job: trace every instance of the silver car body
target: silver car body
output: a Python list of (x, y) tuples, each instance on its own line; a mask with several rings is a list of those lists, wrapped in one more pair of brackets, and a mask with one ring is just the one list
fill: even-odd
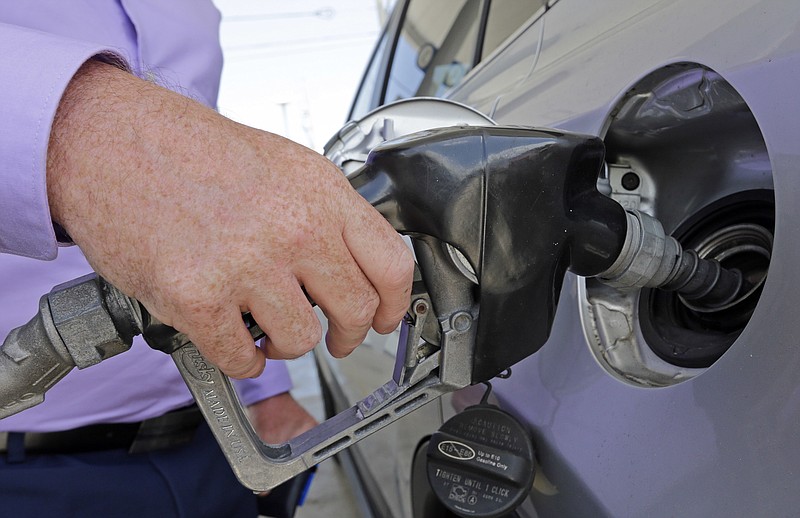
[[(720, 200), (743, 192), (774, 191), (774, 238), (768, 276), (752, 317), (728, 350), (708, 367), (677, 367), (652, 355), (640, 328), (638, 293), (620, 301), (568, 273), (549, 342), (537, 353), (514, 366), (511, 378), (493, 382), (498, 404), (523, 420), (529, 427), (537, 449), (537, 476), (528, 502), (518, 511), (520, 516), (795, 516), (800, 508), (800, 354), (795, 326), (800, 316), (800, 278), (792, 270), (800, 258), (800, 145), (800, 4), (786, 0), (558, 0), (543, 8), (444, 96), (477, 109), (502, 124), (550, 127), (605, 137), (610, 160), (639, 171), (643, 184), (632, 200), (660, 218), (669, 233)], [(420, 444), (449, 416), (481, 392), (475, 389), (425, 408), (353, 448), (356, 469), (373, 513), (378, 516), (412, 516), (422, 505), (411, 500), (412, 465)], [(348, 360), (337, 363), (321, 356), (321, 373), (331, 404), (344, 407), (382, 383), (391, 374), (394, 338), (373, 337)]]

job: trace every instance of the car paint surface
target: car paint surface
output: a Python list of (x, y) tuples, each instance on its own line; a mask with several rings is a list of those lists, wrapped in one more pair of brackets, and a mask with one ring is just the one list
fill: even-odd
[[(721, 516), (746, 515), (789, 516), (800, 501), (797, 491), (800, 450), (792, 447), (800, 433), (800, 362), (794, 323), (799, 300), (791, 269), (800, 255), (797, 240), (785, 237), (796, 232), (797, 204), (792, 201), (800, 158), (787, 137), (798, 134), (798, 105), (789, 85), (799, 86), (800, 59), (797, 16), (787, 16), (783, 2), (729, 2), (721, 9), (699, 9), (696, 2), (638, 2), (636, 12), (628, 2), (587, 2), (563, 0), (545, 16), (543, 48), (532, 76), (501, 100), (493, 116), (502, 123), (541, 125), (600, 135), (611, 110), (630, 85), (662, 64), (683, 61), (701, 63), (717, 71), (740, 92), (759, 123), (771, 157), (776, 193), (776, 235), (770, 274), (757, 311), (735, 345), (702, 376), (668, 388), (640, 389), (621, 384), (599, 368), (587, 348), (578, 323), (576, 289), (566, 286), (550, 341), (539, 353), (517, 365), (511, 379), (495, 383), (499, 399), (533, 426), (542, 458), (542, 469), (556, 487), (567, 485), (555, 497), (540, 496), (537, 508), (550, 507), (545, 500), (563, 501), (564, 508), (583, 513), (591, 508), (610, 516)], [(469, 103), (465, 87), (452, 98)]]
[[(632, 87), (655, 70), (674, 63), (696, 63), (715, 70), (739, 92), (758, 123), (768, 151), (775, 192), (775, 238), (769, 274), (759, 303), (746, 329), (720, 360), (694, 378), (668, 387), (644, 388), (622, 383), (603, 370), (589, 350), (581, 323), (578, 278), (567, 275), (550, 339), (539, 352), (514, 366), (510, 379), (494, 381), (494, 392), (502, 406), (529, 424), (537, 447), (540, 474), (531, 494), (533, 508), (520, 514), (536, 516), (794, 516), (800, 506), (800, 362), (796, 324), (800, 311), (800, 277), (792, 270), (800, 261), (800, 204), (795, 202), (800, 194), (800, 101), (800, 4), (780, 0), (688, 1), (561, 0), (528, 23), (507, 45), (473, 70), (447, 97), (479, 109), (500, 123), (547, 127), (603, 136), (616, 106)], [(435, 429), (436, 422), (422, 426), (409, 420), (399, 423), (394, 433), (423, 437)], [(403, 482), (384, 490), (400, 500), (409, 498)], [(398, 516), (410, 516), (407, 502), (392, 505)], [(395, 471), (398, 480), (408, 476), (407, 457)], [(441, 407), (444, 418), (453, 411), (446, 400)], [(399, 455), (409, 456), (408, 445)]]

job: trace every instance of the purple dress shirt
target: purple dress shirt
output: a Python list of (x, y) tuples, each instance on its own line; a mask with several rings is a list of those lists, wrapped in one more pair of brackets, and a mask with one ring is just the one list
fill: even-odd
[[(133, 73), (213, 106), (217, 97), (222, 60), (218, 40), (219, 14), (210, 1), (188, 0), (84, 0), (76, 3), (59, 0), (31, 0), (24, 2), (12, 2), (0, 8), (0, 79), (0, 287), (0, 338), (4, 338), (10, 330), (28, 321), (38, 309), (38, 299), (55, 285), (92, 271), (76, 246), (59, 248), (53, 231), (46, 194), (45, 167), (50, 128), (62, 93), (73, 75), (86, 60), (101, 53), (121, 59)], [(137, 338), (131, 350), (91, 368), (73, 371), (46, 394), (43, 404), (0, 421), (0, 431), (57, 431), (100, 422), (137, 422), (189, 404), (192, 399), (170, 357), (149, 347)], [(284, 362), (270, 361), (260, 379), (236, 382), (243, 403), (249, 404), (290, 389), (291, 383)]]

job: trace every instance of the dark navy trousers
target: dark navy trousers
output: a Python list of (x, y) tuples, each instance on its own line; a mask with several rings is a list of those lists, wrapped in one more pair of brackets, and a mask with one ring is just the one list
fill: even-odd
[(238, 482), (204, 421), (190, 443), (172, 448), (137, 454), (119, 450), (63, 455), (27, 454), (9, 446), (9, 452), (0, 456), (0, 515), (18, 518), (66, 518), (81, 517), (104, 518), (158, 518), (162, 517), (201, 518), (253, 518), (257, 516), (256, 497)]

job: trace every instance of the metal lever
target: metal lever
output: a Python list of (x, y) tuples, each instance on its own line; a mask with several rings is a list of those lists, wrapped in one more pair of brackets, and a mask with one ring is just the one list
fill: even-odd
[[(439, 375), (440, 362), (455, 361), (447, 351), (463, 351), (474, 336), (473, 317), (464, 322), (463, 310), (457, 312), (462, 322), (462, 330), (449, 329), (440, 335), (432, 310), (430, 299), (423, 286), (417, 269), (411, 307), (403, 325), (397, 360), (394, 378), (353, 406), (284, 444), (272, 445), (263, 443), (251, 425), (227, 376), (205, 359), (192, 342), (184, 343), (170, 355), (173, 359), (240, 482), (254, 491), (264, 491), (280, 484), (399, 419), (405, 415), (447, 393), (467, 385), (469, 377), (461, 376), (462, 381), (448, 384)], [(258, 339), (260, 330), (253, 326), (250, 332)]]
[[(205, 360), (194, 345), (188, 345), (172, 354), (174, 360), (240, 482), (254, 491), (263, 491), (274, 487), (326, 459), (359, 440), (381, 429), (422, 405), (445, 393), (435, 375), (428, 376), (414, 386), (398, 390), (391, 400), (376, 404), (377, 397), (371, 395), (349, 409), (324, 422), (313, 429), (281, 445), (267, 445), (260, 440), (250, 424), (228, 378)], [(363, 408), (371, 409), (371, 413), (365, 414)]]

